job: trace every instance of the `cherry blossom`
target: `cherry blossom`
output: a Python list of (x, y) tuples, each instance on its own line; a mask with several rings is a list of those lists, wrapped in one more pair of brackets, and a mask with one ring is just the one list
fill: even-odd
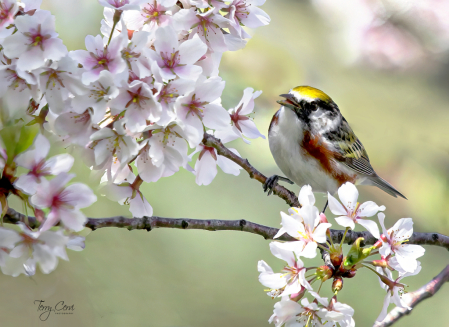
[(133, 217), (140, 218), (145, 216), (150, 217), (153, 215), (153, 209), (146, 199), (140, 191), (133, 188), (132, 184), (126, 183), (119, 185), (109, 183), (109, 184), (102, 186), (101, 192), (108, 197), (111, 201), (118, 201), (119, 203), (126, 204), (130, 204), (130, 211), (133, 215)]
[(72, 107), (66, 104), (66, 107), (69, 111), (56, 116), (49, 115), (49, 121), (54, 118), (53, 126), (52, 130), (58, 135), (65, 138), (65, 141), (74, 144), (85, 146), (90, 142), (90, 137), (97, 130), (93, 127), (95, 116), (94, 112), (90, 108), (81, 113), (72, 111)]
[(149, 152), (150, 149), (149, 140), (145, 140), (142, 147), (136, 160), (136, 165), (139, 175), (146, 182), (155, 182), (161, 178), (165, 170), (165, 166), (161, 161), (158, 166), (154, 163), (152, 158), (150, 157)]
[(50, 149), (50, 143), (42, 134), (38, 134), (34, 143), (34, 149), (26, 151), (15, 158), (16, 164), (30, 170), (27, 174), (21, 176), (15, 181), (14, 186), (26, 193), (31, 195), (35, 193), (38, 186), (41, 183), (45, 176), (53, 175), (57, 175), (62, 172), (68, 172), (72, 167), (74, 160), (72, 156), (68, 154), (63, 154), (57, 155), (47, 160), (45, 159)]
[(232, 23), (230, 29), (232, 33), (242, 38), (250, 38), (250, 35), (243, 30), (242, 25), (246, 26), (250, 28), (255, 28), (269, 24), (270, 18), (263, 10), (257, 7), (264, 4), (266, 0), (233, 0), (229, 6), (228, 10), (229, 12), (225, 17), (229, 19)]
[(259, 91), (255, 92), (252, 88), (245, 88), (243, 97), (237, 106), (228, 110), (231, 120), (231, 125), (226, 129), (217, 131), (216, 136), (222, 140), (222, 142), (226, 143), (240, 137), (248, 144), (251, 142), (246, 139), (242, 136), (253, 139), (260, 137), (265, 139), (265, 136), (260, 133), (255, 124), (248, 116), (249, 114), (253, 113), (254, 107), (254, 100), (263, 92)]
[(18, 32), (6, 38), (2, 44), (4, 48), (3, 50), (6, 56), (10, 58), (18, 58), (17, 63), (18, 68), (25, 71), (36, 69), (44, 65), (46, 59), (50, 59), (56, 61), (60, 59), (67, 53), (67, 49), (59, 38), (57, 38), (58, 34), (54, 31), (55, 27), (54, 17), (48, 11), (42, 10), (38, 10), (32, 16), (26, 15), (16, 17), (14, 22)]
[[(224, 157), (217, 154), (217, 149), (200, 144), (196, 148), (196, 150), (189, 156), (191, 157), (198, 152), (200, 153), (196, 162), (194, 169), (196, 177), (196, 183), (199, 185), (209, 185), (215, 177), (217, 173), (217, 164), (223, 171), (223, 172), (237, 176), (242, 168), (238, 165), (229, 159)], [(240, 156), (236, 149), (229, 148), (230, 151)]]
[(190, 160), (187, 154), (188, 149), (186, 141), (184, 139), (183, 131), (180, 126), (173, 122), (164, 128), (156, 125), (151, 126), (149, 129), (151, 136), (148, 140), (149, 149), (148, 154), (151, 159), (153, 164), (159, 168), (162, 164), (164, 167), (164, 171), (163, 176), (170, 176), (179, 170), (179, 167), (185, 167)]
[(354, 309), (349, 306), (349, 305), (341, 303), (336, 300), (336, 296), (332, 297), (329, 302), (328, 298), (321, 297), (315, 292), (311, 291), (310, 294), (315, 297), (318, 303), (322, 305), (319, 310), (318, 315), (322, 320), (334, 323), (338, 323), (342, 327), (355, 327), (355, 323), (353, 317), (354, 313)]
[(216, 9), (210, 10), (203, 13), (195, 11), (193, 7), (189, 9), (182, 9), (173, 16), (176, 28), (188, 31), (188, 30), (192, 29), (189, 38), (193, 38), (197, 33), (201, 39), (212, 51), (221, 52), (227, 51), (228, 49), (222, 29), (230, 27), (230, 20), (217, 13)]
[(27, 72), (20, 70), (14, 62), (9, 65), (0, 66), (0, 96), (11, 117), (19, 118), (24, 115), (25, 111), (28, 106), (30, 98), (39, 99), (40, 97), (37, 80), (35, 76)]
[(302, 261), (298, 257), (302, 248), (298, 249), (296, 242), (289, 242), (285, 243), (273, 242), (270, 245), (270, 249), (273, 255), (280, 259), (285, 261), (287, 264), (282, 271), (282, 273), (274, 273), (272, 269), (263, 261), (259, 261), (259, 282), (273, 290), (269, 292), (274, 296), (284, 296), (299, 293), (303, 288), (312, 289), (305, 277), (306, 269)]
[(149, 56), (150, 51), (147, 47), (150, 37), (150, 33), (143, 31), (137, 31), (133, 33), (131, 41), (122, 51), (122, 58), (126, 61), (128, 68), (134, 72), (139, 78), (147, 77), (151, 75), (151, 72)]
[(108, 161), (111, 162), (113, 156), (117, 157), (119, 161), (125, 164), (134, 156), (138, 154), (139, 147), (134, 138), (128, 135), (122, 121), (119, 120), (113, 124), (114, 129), (104, 128), (98, 131), (91, 136), (92, 144), (89, 146), (94, 149), (95, 159), (96, 165), (101, 165)]
[(309, 205), (304, 205), (302, 208), (298, 209), (297, 213), (302, 219), (302, 221), (291, 216), (281, 212), (283, 230), (291, 236), (299, 240), (298, 245), (302, 248), (301, 255), (308, 258), (314, 258), (316, 255), (317, 243), (326, 243), (326, 230), (332, 225), (329, 223), (320, 223), (319, 211), (316, 207)]
[[(35, 275), (36, 265), (39, 264), (41, 271), (45, 274), (52, 272), (56, 267), (58, 263), (58, 258), (68, 260), (65, 248), (69, 238), (63, 234), (62, 230), (54, 232), (50, 231), (38, 232), (34, 232), (22, 223), (19, 222), (20, 232), (12, 231), (8, 232), (10, 242), (14, 240), (15, 244), (4, 264), (1, 268), (3, 273), (15, 277), (21, 274), (30, 275)], [(16, 234), (13, 238), (10, 232), (14, 232)], [(5, 234), (4, 230), (1, 234)]]
[(140, 81), (134, 81), (130, 84), (121, 88), (117, 97), (110, 102), (111, 111), (112, 115), (117, 115), (125, 110), (124, 116), (126, 123), (126, 127), (133, 132), (137, 132), (143, 130), (147, 125), (147, 120), (157, 123), (160, 117), (162, 109), (160, 104), (156, 100), (153, 95), (153, 92), (147, 84)]
[(404, 302), (401, 297), (404, 292), (405, 285), (399, 282), (404, 278), (408, 276), (412, 276), (417, 274), (421, 271), (421, 266), (417, 265), (416, 269), (412, 272), (408, 272), (404, 274), (399, 275), (399, 278), (393, 279), (392, 273), (388, 269), (384, 270), (377, 268), (379, 272), (386, 274), (386, 275), (379, 274), (379, 280), (381, 287), (385, 289), (387, 293), (385, 297), (382, 309), (376, 321), (383, 321), (387, 315), (388, 311), (388, 307), (390, 303), (394, 303), (398, 307), (405, 308), (409, 308)]
[(0, 39), (4, 38), (12, 34), (13, 30), (13, 29), (9, 28), (8, 30), (8, 27), (14, 22), (14, 18), (18, 10), (18, 5), (16, 0), (3, 0), (0, 4)]
[(207, 51), (207, 47), (198, 36), (194, 36), (193, 38), (178, 45), (178, 38), (174, 29), (170, 26), (169, 26), (159, 28), (156, 32), (156, 39), (154, 43), (155, 50), (152, 54), (152, 58), (155, 62), (151, 65), (153, 70), (160, 68), (158, 72), (164, 81), (167, 81), (173, 79), (177, 76), (181, 78), (195, 81), (202, 72), (202, 68), (198, 66), (194, 65)]
[(122, 11), (125, 10), (137, 10), (139, 9), (139, 5), (145, 1), (147, 0), (98, 0), (101, 5), (105, 7), (113, 9)]
[(277, 327), (285, 326), (286, 327), (294, 327), (299, 325), (296, 320), (298, 315), (303, 311), (302, 306), (298, 303), (289, 299), (286, 295), (280, 302), (275, 303), (274, 307), (273, 314), (268, 321), (271, 325), (272, 322)]
[(224, 128), (228, 126), (230, 122), (230, 116), (223, 107), (217, 102), (224, 88), (225, 84), (220, 77), (213, 77), (208, 79), (200, 78), (196, 81), (195, 89), (186, 95), (178, 97), (175, 103), (175, 111), (178, 118), (182, 125), (187, 140), (192, 148), (197, 146), (202, 141), (204, 130), (203, 125), (209, 128), (216, 129)]
[[(298, 199), (301, 206), (309, 205), (312, 206), (315, 204), (315, 198), (310, 185), (304, 185), (301, 189), (299, 193)], [(293, 207), (288, 209), (289, 214), (295, 219), (299, 221), (301, 223), (303, 223), (304, 219), (303, 218), (299, 213), (299, 208), (295, 208)], [(281, 227), (278, 232), (274, 237), (275, 239), (280, 237), (281, 236), (286, 233), (285, 227)], [(281, 224), (282, 226), (282, 221)]]
[(178, 0), (147, 0), (146, 3), (142, 4), (139, 10), (126, 11), (124, 14), (124, 20), (129, 28), (133, 30), (142, 30), (151, 32), (155, 30), (159, 27), (165, 26), (169, 25), (172, 21), (172, 12), (177, 8), (175, 5)]
[(161, 126), (167, 126), (171, 121), (175, 120), (176, 116), (174, 109), (174, 105), (176, 100), (180, 95), (189, 93), (194, 89), (194, 85), (191, 80), (177, 79), (166, 83), (155, 83), (155, 87), (158, 92), (154, 95), (162, 107), (161, 117), (157, 123)]
[(39, 86), (41, 91), (45, 93), (45, 97), (51, 111), (55, 113), (62, 113), (64, 110), (64, 101), (69, 98), (69, 94), (78, 95), (84, 94), (87, 90), (80, 80), (81, 72), (74, 60), (67, 56), (65, 56), (60, 61), (51, 63), (48, 67), (42, 67), (36, 70), (35, 74), (39, 77)]
[(89, 206), (96, 201), (96, 197), (88, 186), (80, 183), (76, 183), (66, 186), (66, 184), (75, 176), (72, 174), (61, 173), (49, 181), (44, 180), (38, 185), (36, 194), (31, 197), (31, 202), (35, 207), (40, 209), (49, 208), (50, 212), (40, 230), (46, 231), (60, 221), (68, 228), (77, 231), (82, 230), (87, 219), (83, 213), (79, 209)]
[(410, 273), (416, 270), (419, 262), (416, 259), (424, 255), (425, 250), (421, 245), (407, 244), (402, 244), (409, 240), (413, 233), (413, 222), (411, 218), (402, 218), (397, 221), (392, 228), (386, 230), (384, 222), (386, 217), (383, 213), (379, 213), (378, 216), (383, 232), (382, 236), (380, 238), (383, 242), (382, 246), (379, 250), (380, 254), (386, 257), (394, 253), (398, 264), (406, 272)]
[(361, 204), (357, 201), (359, 193), (354, 184), (347, 182), (338, 189), (338, 195), (343, 204), (343, 205), (331, 195), (328, 193), (329, 208), (333, 214), (340, 216), (340, 217), (335, 218), (338, 224), (344, 227), (349, 227), (354, 230), (356, 222), (366, 228), (374, 237), (379, 238), (380, 236), (377, 224), (373, 221), (365, 219), (363, 218), (374, 216), (377, 212), (385, 210), (385, 206), (378, 206), (374, 201), (368, 201)]
[(117, 36), (113, 37), (109, 45), (105, 47), (102, 37), (98, 35), (94, 37), (91, 35), (86, 36), (85, 42), (87, 51), (83, 50), (77, 50), (70, 52), (70, 56), (76, 61), (82, 65), (85, 71), (82, 75), (82, 82), (87, 85), (99, 79), (101, 71), (107, 70), (113, 74), (116, 85), (119, 85), (128, 78), (127, 66), (121, 52), (127, 44), (128, 40), (127, 36), (122, 33)]
[(309, 323), (309, 326), (314, 326), (333, 327), (333, 323), (329, 322), (323, 323), (319, 315), (320, 311), (319, 307), (316, 302), (311, 302), (306, 298), (301, 299), (301, 308), (297, 318), (298, 326), (305, 326)]
[(80, 114), (85, 112), (87, 108), (92, 108), (93, 112), (92, 117), (92, 121), (96, 123), (100, 122), (104, 117), (110, 101), (118, 96), (120, 90), (114, 85), (113, 76), (108, 70), (101, 71), (97, 80), (87, 86), (87, 93), (74, 97), (71, 103), (74, 112)]

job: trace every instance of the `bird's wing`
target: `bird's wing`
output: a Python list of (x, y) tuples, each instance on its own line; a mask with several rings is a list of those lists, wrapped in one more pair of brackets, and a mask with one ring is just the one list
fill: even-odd
[(341, 124), (338, 129), (330, 133), (329, 139), (333, 144), (335, 148), (340, 155), (336, 157), (337, 160), (358, 173), (370, 176), (375, 176), (376, 174), (370, 163), (368, 155), (362, 143), (357, 137), (345, 119), (343, 118)]
[(407, 198), (397, 190), (390, 184), (377, 175), (370, 163), (368, 155), (362, 143), (356, 136), (345, 119), (343, 118), (341, 124), (338, 129), (330, 133), (329, 134), (329, 141), (332, 142), (338, 154), (334, 156), (335, 160), (339, 161), (354, 171), (368, 177), (364, 184), (375, 185), (387, 193), (395, 197), (399, 196), (405, 199)]

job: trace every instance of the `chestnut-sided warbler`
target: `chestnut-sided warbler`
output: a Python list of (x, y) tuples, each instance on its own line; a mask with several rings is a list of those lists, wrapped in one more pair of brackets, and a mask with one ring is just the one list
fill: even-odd
[(393, 196), (406, 198), (390, 184), (377, 175), (370, 163), (368, 155), (362, 143), (356, 136), (334, 101), (326, 94), (320, 90), (309, 86), (299, 86), (290, 90), (288, 94), (279, 95), (285, 99), (276, 102), (282, 105), (273, 117), (269, 129), (268, 135), (270, 149), (277, 165), (288, 178), (276, 175), (269, 177), (264, 185), (265, 191), (274, 187), (278, 180), (291, 181), (301, 186), (309, 183), (314, 191), (334, 194), (341, 185), (347, 182), (364, 185), (374, 185)]

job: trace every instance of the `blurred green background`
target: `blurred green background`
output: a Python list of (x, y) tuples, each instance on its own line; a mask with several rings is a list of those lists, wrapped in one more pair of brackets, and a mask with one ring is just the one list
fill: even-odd
[[(449, 103), (447, 67), (443, 65), (440, 70), (394, 73), (343, 65), (335, 54), (338, 50), (329, 40), (330, 29), (307, 1), (269, 0), (262, 8), (272, 17), (271, 24), (257, 30), (245, 49), (224, 55), (220, 71), (227, 84), (223, 99), (225, 107), (235, 107), (247, 85), (264, 92), (256, 102), (255, 122), (265, 136), (271, 117), (277, 109), (278, 95), (297, 85), (312, 85), (323, 90), (333, 98), (367, 149), (374, 167), (380, 175), (389, 181), (408, 197), (408, 201), (391, 197), (376, 188), (360, 187), (361, 200), (371, 200), (386, 205), (387, 227), (402, 217), (413, 217), (416, 231), (449, 233), (449, 187)], [(38, 272), (33, 278), (0, 276), (0, 308), (1, 326), (243, 326), (267, 326), (275, 301), (265, 295), (263, 286), (258, 282), (257, 261), (263, 259), (276, 270), (282, 269), (282, 262), (271, 255), (267, 241), (256, 235), (238, 232), (218, 232), (160, 229), (149, 232), (110, 228), (90, 232), (86, 239), (86, 249), (81, 252), (69, 251), (70, 262), (60, 262), (56, 271), (48, 275)], [(266, 197), (260, 184), (252, 180), (243, 172), (237, 177), (220, 172), (211, 185), (199, 187), (195, 183), (194, 176), (183, 170), (173, 177), (143, 186), (143, 191), (158, 216), (221, 219), (245, 219), (278, 228), (280, 220), (279, 212), (288, 210), (286, 204), (276, 196)], [(70, 50), (84, 49), (84, 35), (99, 33), (102, 7), (94, 0), (60, 1), (43, 0), (43, 8), (51, 10), (56, 16), (57, 31)], [(339, 300), (354, 307), (356, 326), (371, 326), (381, 309), (384, 294), (374, 274), (361, 270), (353, 280), (346, 280)], [(434, 297), (419, 305), (411, 315), (402, 319), (396, 326), (448, 325), (449, 313), (447, 309), (448, 290), (447, 285)], [(231, 144), (258, 169), (266, 175), (280, 173), (270, 154), (267, 140), (258, 139), (249, 146), (238, 140)], [(419, 275), (405, 280), (413, 290), (430, 280), (449, 262), (448, 251), (437, 247), (426, 247), (427, 253), (422, 259), (423, 269)], [(99, 196), (99, 202), (84, 211), (90, 217), (129, 216), (128, 209)], [(61, 301), (76, 308), (73, 315), (51, 315), (45, 323), (39, 320), (35, 300), (44, 300), (49, 306)], [(79, 161), (75, 168), (78, 181), (89, 183), (89, 169)], [(324, 196), (317, 194), (319, 208), (324, 204)], [(330, 282), (322, 286), (329, 295)], [(316, 260), (307, 264), (315, 265), (320, 263)]]

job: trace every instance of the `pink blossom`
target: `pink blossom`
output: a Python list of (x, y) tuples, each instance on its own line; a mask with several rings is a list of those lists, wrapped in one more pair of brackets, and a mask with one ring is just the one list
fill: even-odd
[(64, 172), (68, 172), (72, 167), (74, 160), (72, 156), (68, 154), (63, 154), (57, 155), (46, 161), (46, 157), (50, 149), (50, 143), (43, 135), (38, 134), (34, 143), (34, 149), (26, 151), (15, 158), (16, 164), (30, 170), (27, 174), (22, 175), (15, 181), (14, 186), (26, 193), (31, 195), (35, 193), (38, 186), (45, 178), (46, 176), (55, 175)]
[(174, 7), (177, 1), (178, 0), (147, 0), (145, 4), (141, 5), (138, 11), (135, 10), (131, 11), (126, 11), (124, 14), (124, 20), (128, 28), (132, 30), (141, 30), (150, 32), (155, 30), (159, 27), (165, 26), (169, 25), (172, 21), (172, 17), (171, 12), (177, 7)]
[(255, 28), (269, 24), (270, 18), (263, 10), (257, 7), (264, 4), (266, 0), (233, 0), (227, 9), (229, 13), (224, 17), (229, 18), (232, 23), (230, 29), (233, 34), (242, 38), (250, 38), (250, 35), (246, 33), (242, 27), (242, 25), (251, 28)]
[(177, 76), (183, 79), (192, 80), (196, 80), (202, 71), (201, 67), (194, 65), (207, 51), (207, 46), (202, 42), (198, 36), (194, 36), (192, 39), (185, 41), (179, 45), (177, 34), (171, 26), (160, 27), (156, 32), (156, 39), (154, 43), (155, 50), (152, 54), (152, 59), (156, 61), (152, 65), (153, 70), (160, 68), (158, 73), (164, 81), (167, 81), (173, 79)]
[[(199, 144), (194, 152), (189, 156), (192, 157), (195, 153), (199, 152), (198, 158), (195, 164), (195, 168), (194, 169), (196, 177), (196, 183), (199, 185), (209, 185), (215, 177), (217, 173), (217, 164), (223, 171), (223, 172), (237, 176), (242, 168), (235, 163), (229, 159), (222, 156), (218, 155), (216, 149), (206, 146), (202, 144)], [(240, 156), (236, 149), (229, 148), (229, 150), (239, 156)]]
[(126, 123), (126, 126), (130, 131), (135, 132), (142, 131), (147, 125), (147, 120), (156, 123), (161, 116), (162, 107), (156, 100), (153, 95), (153, 92), (147, 84), (140, 81), (134, 81), (130, 84), (121, 88), (117, 97), (110, 102), (111, 112), (114, 115), (120, 114), (122, 111), (126, 110), (124, 115)]
[(10, 25), (14, 23), (14, 18), (18, 10), (18, 5), (16, 0), (3, 0), (0, 4), (0, 39), (4, 38), (12, 34), (12, 33), (14, 29), (12, 28), (7, 29)]
[(50, 212), (40, 230), (45, 231), (55, 225), (60, 221), (68, 228), (77, 231), (82, 230), (87, 219), (83, 213), (79, 209), (89, 206), (96, 201), (96, 197), (88, 186), (80, 183), (76, 183), (66, 186), (66, 184), (75, 176), (72, 174), (61, 173), (49, 181), (44, 180), (38, 185), (36, 194), (31, 197), (31, 202), (35, 207), (40, 209), (49, 208)]
[(99, 2), (102, 6), (116, 10), (121, 10), (119, 11), (128, 10), (137, 10), (139, 9), (139, 5), (146, 0), (98, 0)]
[(98, 34), (95, 38), (91, 35), (86, 36), (85, 42), (87, 51), (83, 50), (77, 50), (70, 52), (70, 56), (82, 65), (85, 71), (82, 75), (82, 80), (85, 85), (87, 85), (99, 79), (101, 71), (106, 70), (113, 74), (116, 84), (119, 85), (128, 78), (128, 73), (126, 63), (122, 57), (121, 52), (128, 42), (127, 37), (122, 34), (112, 38), (111, 43), (106, 47), (104, 46), (102, 37)]
[(253, 113), (254, 107), (254, 101), (261, 93), (261, 91), (256, 92), (251, 88), (245, 88), (243, 97), (237, 106), (228, 110), (231, 120), (231, 125), (226, 129), (217, 131), (216, 136), (221, 139), (223, 143), (229, 142), (239, 137), (240, 137), (248, 144), (251, 142), (247, 140), (242, 136), (253, 139), (260, 137), (265, 139), (265, 136), (260, 133), (255, 124), (248, 116)]
[(15, 25), (18, 31), (14, 34), (6, 38), (3, 42), (4, 52), (7, 57), (12, 58), (18, 58), (17, 64), (18, 68), (25, 71), (42, 67), (47, 59), (56, 61), (63, 57), (67, 52), (67, 48), (63, 44), (55, 30), (54, 24), (55, 18), (48, 11), (38, 10), (32, 16), (26, 15), (20, 16), (15, 19)]
[(57, 62), (53, 62), (48, 66), (37, 69), (35, 73), (39, 78), (39, 86), (41, 91), (45, 93), (45, 97), (51, 111), (57, 114), (64, 112), (64, 101), (69, 98), (69, 94), (76, 95), (86, 94), (87, 90), (81, 81), (81, 69), (77, 68), (77, 65), (74, 60), (67, 56)]
[(183, 96), (179, 97), (175, 103), (175, 111), (191, 148), (196, 147), (201, 141), (203, 137), (203, 125), (212, 129), (223, 129), (230, 125), (230, 117), (227, 112), (218, 102), (225, 85), (221, 78), (217, 77), (213, 77), (208, 79), (200, 78), (196, 81), (195, 90)]
[(193, 7), (189, 9), (182, 9), (177, 13), (173, 17), (176, 27), (187, 31), (192, 30), (190, 34), (189, 38), (193, 38), (197, 33), (202, 41), (213, 51), (220, 52), (224, 52), (228, 50), (228, 45), (226, 44), (224, 35), (221, 28), (230, 28), (230, 21), (222, 16), (216, 9), (207, 11), (203, 13), (195, 11)]

